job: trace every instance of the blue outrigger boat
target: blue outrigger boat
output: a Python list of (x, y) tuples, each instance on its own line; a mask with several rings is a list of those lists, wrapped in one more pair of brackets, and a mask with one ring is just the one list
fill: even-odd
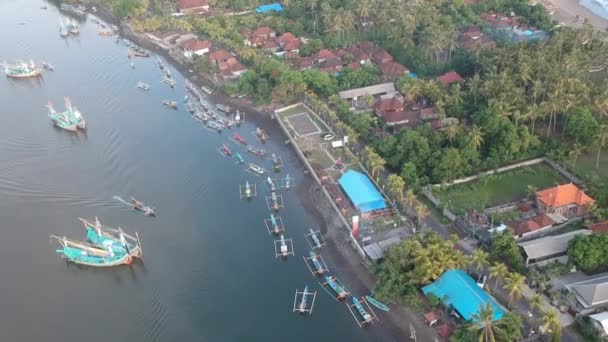
[(56, 236), (51, 235), (51, 239), (55, 239), (61, 245), (61, 249), (57, 249), (56, 252), (62, 255), (68, 261), (83, 265), (97, 267), (110, 267), (127, 264), (131, 264), (132, 258), (130, 254), (126, 253), (116, 254), (111, 248), (103, 249), (87, 243)]
[[(338, 301), (345, 298), (349, 295), (349, 293), (345, 288), (339, 281), (335, 276), (326, 276), (325, 278), (326, 282), (322, 284), (323, 288)], [(334, 294), (330, 293), (325, 287), (326, 284), (334, 293)]]
[[(375, 319), (376, 319), (375, 315), (369, 314), (359, 300), (355, 297), (353, 297), (352, 300), (353, 304), (348, 308), (351, 309), (351, 312), (359, 325), (361, 327), (366, 324), (370, 323)], [(353, 306), (358, 313), (360, 317), (358, 318), (356, 317), (351, 308)]]
[(235, 158), (236, 158), (238, 163), (243, 164), (245, 163), (244, 158), (239, 154), (241, 153), (235, 153)]
[(325, 272), (325, 268), (323, 267), (318, 259), (318, 256), (312, 251), (309, 252), (310, 255), (310, 259), (314, 268), (314, 272), (312, 273), (318, 274), (322, 274)]
[(85, 219), (79, 218), (83, 223), (87, 233), (87, 240), (96, 245), (105, 248), (111, 248), (115, 254), (129, 254), (135, 258), (141, 258), (143, 253), (138, 236), (136, 232), (136, 237), (131, 236), (123, 232), (121, 228), (113, 228), (102, 225), (96, 216), (94, 223)]
[(369, 295), (365, 296), (365, 298), (370, 304), (383, 311), (388, 312), (390, 311), (390, 308), (385, 304), (379, 301), (373, 297), (373, 293)]

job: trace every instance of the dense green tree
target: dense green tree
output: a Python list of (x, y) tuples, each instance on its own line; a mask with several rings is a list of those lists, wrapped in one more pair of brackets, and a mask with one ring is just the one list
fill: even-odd
[(313, 90), (316, 93), (324, 97), (328, 97), (333, 94), (337, 93), (338, 85), (336, 79), (327, 73), (316, 70), (308, 70), (303, 72), (303, 77), (307, 84), (309, 89)]
[(585, 235), (581, 234), (572, 239), (569, 244), (568, 251), (569, 258), (577, 268), (586, 272), (590, 272), (600, 270), (608, 267), (608, 234), (599, 234)]
[(599, 125), (596, 119), (591, 112), (591, 111), (585, 108), (577, 108), (568, 113), (569, 118), (566, 127), (566, 133), (571, 137), (579, 144), (588, 148), (593, 142), (594, 138), (597, 134), (599, 127)]
[(503, 232), (495, 234), (492, 238), (490, 252), (492, 259), (504, 262), (516, 271), (524, 271), (524, 261), (511, 230), (507, 230)]
[(138, 17), (145, 12), (149, 5), (148, 0), (113, 0), (112, 4), (112, 8), (115, 15), (120, 18), (131, 17)]

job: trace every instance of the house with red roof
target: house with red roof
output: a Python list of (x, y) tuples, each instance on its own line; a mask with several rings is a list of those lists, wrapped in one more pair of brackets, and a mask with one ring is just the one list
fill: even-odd
[(270, 39), (275, 38), (276, 32), (267, 26), (262, 26), (257, 28), (252, 31), (247, 29), (241, 30), (241, 34), (245, 36), (244, 44), (248, 46), (260, 46)]
[(416, 127), (418, 123), (418, 116), (416, 112), (406, 110), (403, 101), (396, 97), (386, 99), (382, 99), (377, 102), (374, 107), (376, 115), (384, 120), (389, 127), (400, 126)]
[(488, 48), (493, 48), (497, 45), (493, 40), (487, 37), (483, 34), (478, 26), (471, 26), (464, 30), (459, 36), (459, 40), (464, 49), (471, 49), (475, 47)]
[(340, 72), (343, 68), (343, 63), (341, 59), (336, 56), (325, 60), (320, 64), (319, 69), (321, 71), (331, 73), (335, 73)]
[(512, 228), (517, 239), (523, 238), (527, 236), (539, 234), (544, 231), (550, 228), (557, 223), (544, 213), (540, 213), (532, 217), (527, 218), (523, 220), (509, 223), (508, 226)]
[(332, 59), (337, 57), (333, 52), (327, 49), (321, 49), (316, 53), (312, 55), (313, 59), (315, 63), (321, 63), (325, 61), (325, 60)]
[(458, 73), (454, 71), (451, 71), (437, 78), (437, 80), (442, 84), (447, 87), (448, 86), (455, 83), (460, 83), (464, 82), (464, 79)]
[(372, 61), (377, 64), (381, 65), (385, 63), (393, 61), (393, 57), (385, 50), (381, 48), (377, 47), (372, 51)]
[(307, 57), (301, 57), (295, 60), (294, 63), (294, 67), (299, 70), (307, 70), (312, 68), (314, 64), (314, 58), (310, 56), (305, 56)]
[(185, 15), (201, 14), (209, 10), (209, 4), (208, 0), (178, 0), (178, 7), (181, 13)]
[(589, 208), (595, 201), (582, 190), (572, 183), (568, 183), (536, 192), (536, 204), (541, 212), (549, 214), (558, 214), (568, 218), (585, 216), (588, 212)]
[(587, 229), (588, 229), (595, 233), (608, 233), (608, 220), (603, 221), (592, 224), (588, 224), (586, 225)]
[(222, 63), (226, 63), (229, 59), (234, 57), (231, 53), (223, 49), (219, 49), (221, 50), (216, 50), (210, 53), (209, 54), (209, 58), (210, 62), (211, 62), (217, 66), (218, 66)]
[(220, 73), (224, 79), (233, 79), (239, 77), (248, 69), (238, 61), (234, 56), (223, 62), (219, 63), (218, 68)]
[(389, 61), (380, 65), (380, 69), (382, 76), (385, 81), (390, 81), (405, 75), (409, 74), (409, 69), (397, 62), (393, 61)]
[(184, 56), (191, 59), (194, 55), (201, 56), (209, 52), (212, 45), (210, 41), (205, 40), (201, 40), (193, 38), (185, 41), (181, 44), (181, 46), (184, 52)]

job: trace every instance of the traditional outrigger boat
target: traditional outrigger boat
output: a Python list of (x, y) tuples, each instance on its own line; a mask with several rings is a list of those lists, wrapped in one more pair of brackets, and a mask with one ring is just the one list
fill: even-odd
[(177, 110), (177, 102), (168, 100), (164, 100), (163, 99), (162, 104), (165, 105), (165, 106), (175, 110), (176, 108)]
[(272, 178), (268, 177), (267, 176), (266, 184), (268, 185), (268, 189), (273, 192), (276, 191), (276, 187), (275, 182)]
[(241, 153), (235, 153), (235, 157), (238, 163), (240, 164), (244, 164), (245, 162), (244, 158), (239, 154)]
[(213, 92), (213, 90), (207, 87), (203, 86), (201, 86), (201, 90), (207, 94), (211, 95)]
[(390, 309), (387, 304), (385, 304), (379, 301), (373, 297), (373, 293), (369, 295), (365, 296), (366, 301), (377, 308), (383, 311), (388, 312), (390, 311)]
[[(377, 318), (369, 306), (364, 299), (360, 300), (355, 297), (352, 297), (353, 304), (349, 305), (349, 310), (359, 325), (361, 327), (365, 325), (373, 322)], [(367, 312), (366, 307), (365, 309), (364, 304), (366, 305), (371, 314)], [(358, 315), (357, 316), (353, 310), (353, 309), (354, 307)]]
[(256, 196), (257, 194), (256, 184), (250, 184), (247, 180), (245, 184), (246, 185), (240, 185), (239, 187), (240, 195), (241, 199), (251, 199), (251, 198)]
[(209, 117), (209, 116), (202, 112), (198, 111), (197, 110), (193, 116), (194, 119), (203, 123), (207, 123), (210, 118)]
[(53, 65), (47, 62), (43, 61), (42, 60), (41, 64), (43, 68), (50, 71), (54, 71), (54, 69), (55, 69)]
[(82, 6), (77, 6), (64, 3), (60, 5), (60, 10), (71, 13), (72, 14), (83, 17), (86, 16), (86, 8)]
[(272, 190), (271, 195), (266, 197), (267, 206), (269, 210), (273, 210), (278, 212), (280, 209), (284, 207), (283, 204), (283, 200), (281, 195), (278, 195), (273, 191)]
[(125, 253), (130, 255), (135, 258), (141, 258), (143, 254), (138, 234), (134, 237), (123, 232), (121, 228), (113, 228), (102, 225), (96, 216), (95, 222), (80, 218), (79, 219), (83, 224), (87, 233), (87, 240), (93, 244), (102, 247), (106, 249), (111, 248), (115, 254)]
[(238, 133), (237, 133), (233, 136), (233, 140), (238, 143), (245, 145), (247, 145), (247, 143), (245, 139)]
[(281, 168), (282, 164), (281, 158), (276, 156), (277, 155), (273, 153), (271, 157), (274, 171), (277, 172), (279, 172)]
[(65, 102), (66, 110), (63, 114), (72, 122), (76, 124), (79, 129), (86, 129), (86, 122), (81, 112), (75, 107), (73, 107), (69, 98), (65, 98)]
[(147, 91), (151, 89), (151, 86), (148, 84), (140, 81), (140, 82), (137, 83), (137, 88), (138, 88), (142, 90)]
[(113, 35), (113, 31), (110, 29), (103, 29), (103, 28), (98, 30), (98, 35), (103, 36), (111, 36)]
[(220, 153), (221, 153), (226, 156), (232, 156), (232, 150), (225, 144), (223, 144), (219, 149)]
[[(160, 69), (162, 70), (166, 67), (165, 66), (163, 62), (160, 57), (161, 56), (157, 56), (157, 62)], [(188, 85), (191, 83), (187, 81), (186, 82), (186, 89), (189, 90)]]
[(294, 300), (293, 312), (297, 312), (301, 314), (311, 314), (314, 307), (314, 303), (316, 298), (316, 291), (309, 292), (307, 284), (303, 291), (296, 290)]
[[(325, 282), (321, 284), (324, 289), (337, 301), (338, 301), (347, 297), (349, 293), (345, 288), (341, 282), (334, 276), (325, 276)], [(331, 290), (332, 292), (328, 291)]]
[(304, 234), (307, 242), (312, 249), (319, 249), (324, 246), (326, 245), (326, 243), (320, 231), (316, 229), (316, 231), (311, 228), (310, 228), (308, 234)]
[(309, 269), (314, 276), (319, 276), (329, 271), (324, 261), (321, 256), (316, 254), (312, 251), (309, 252), (309, 257), (304, 257), (306, 263)]
[(250, 145), (250, 146), (247, 147), (247, 151), (254, 154), (259, 157), (262, 158), (264, 158), (266, 154), (265, 150), (261, 149), (258, 149)]
[(249, 163), (248, 168), (249, 170), (255, 174), (260, 175), (262, 175), (263, 174), (265, 170), (261, 167), (253, 163)]
[(231, 111), (231, 107), (226, 105), (220, 104), (219, 103), (215, 105), (216, 108), (221, 111), (225, 113), (229, 113)]
[(271, 213), (269, 219), (265, 219), (264, 222), (266, 226), (269, 233), (270, 234), (278, 235), (279, 234), (284, 231), (285, 231), (285, 228), (283, 223), (281, 217), (276, 217)]
[(219, 133), (223, 132), (222, 131), (225, 127), (222, 125), (214, 121), (211, 120), (207, 122), (207, 127), (216, 131)]
[(230, 120), (221, 118), (216, 118), (216, 121), (221, 124), (225, 127), (227, 128), (231, 128), (234, 124), (234, 122)]
[(279, 240), (275, 240), (275, 250), (276, 258), (283, 257), (281, 258), (286, 258), (290, 255), (294, 255), (292, 239), (286, 239), (282, 233)]
[(41, 69), (32, 61), (29, 62), (31, 63), (19, 62), (13, 65), (10, 65), (5, 62), (4, 65), (4, 70), (7, 77), (14, 78), (23, 78), (36, 77), (41, 75)]
[(295, 182), (294, 178), (290, 177), (290, 176), (288, 173), (285, 178), (281, 179), (281, 187), (287, 189), (285, 190), (289, 190), (294, 186)]
[(263, 143), (265, 143), (268, 138), (268, 134), (262, 129), (258, 127), (257, 127), (255, 131), (255, 134), (259, 141)]
[(145, 216), (156, 216), (154, 208), (147, 206), (142, 202), (138, 200), (133, 197), (131, 197), (131, 205), (134, 210), (142, 211), (143, 212)]
[(65, 27), (69, 33), (75, 35), (79, 35), (79, 27), (77, 23), (73, 20), (71, 20), (66, 23)]
[[(78, 126), (74, 123), (72, 122), (66, 117), (60, 114), (56, 114), (56, 115), (51, 112), (48, 115), (49, 117), (57, 127), (61, 128), (68, 131), (75, 132), (78, 130)], [(49, 107), (51, 111), (53, 109)]]
[(61, 37), (67, 37), (69, 35), (69, 31), (66, 27), (63, 22), (60, 22), (59, 32)]
[(79, 129), (77, 128), (86, 129), (86, 124), (79, 111), (76, 110), (74, 111), (69, 104), (69, 102), (66, 98), (66, 104), (67, 110), (61, 113), (56, 112), (50, 102), (47, 106), (49, 113), (47, 114), (50, 119), (54, 122), (56, 126), (66, 130), (74, 132)]
[(103, 249), (88, 243), (52, 235), (50, 237), (55, 240), (61, 245), (61, 249), (57, 249), (56, 252), (62, 255), (66, 260), (83, 265), (97, 267), (110, 267), (132, 263), (132, 256), (128, 253), (115, 254), (112, 248)]
[(148, 57), (150, 56), (150, 52), (142, 48), (135, 46), (131, 46), (128, 52), (129, 57), (130, 56), (141, 57)]
[(176, 83), (177, 82), (172, 79), (167, 77), (165, 77), (161, 82), (171, 87), (172, 88), (174, 87)]

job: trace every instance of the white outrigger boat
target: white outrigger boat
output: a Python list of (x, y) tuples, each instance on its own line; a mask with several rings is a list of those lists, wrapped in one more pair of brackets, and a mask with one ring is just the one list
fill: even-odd
[(296, 290), (294, 298), (293, 308), (293, 312), (296, 312), (302, 314), (311, 314), (314, 307), (314, 303), (316, 298), (316, 291), (308, 291), (308, 285), (306, 285), (303, 291)]
[(240, 185), (239, 187), (240, 197), (242, 199), (250, 199), (256, 196), (257, 194), (256, 184), (255, 183), (251, 184), (247, 181), (244, 185)]
[(315, 249), (319, 249), (324, 246), (326, 245), (326, 243), (320, 231), (316, 229), (316, 231), (311, 228), (308, 234), (305, 234), (306, 241), (313, 250)]
[(265, 219), (264, 222), (269, 234), (272, 235), (279, 235), (280, 233), (285, 231), (285, 228), (282, 220), (281, 217), (276, 217), (271, 213), (269, 219)]
[(275, 254), (276, 258), (277, 258), (281, 257), (285, 259), (286, 258), (290, 255), (295, 255), (294, 253), (292, 239), (290, 238), (286, 239), (283, 234), (281, 234), (279, 239), (274, 241), (275, 245)]
[(264, 174), (265, 170), (261, 167), (254, 163), (249, 163), (248, 168), (249, 171), (257, 175), (261, 175)]

